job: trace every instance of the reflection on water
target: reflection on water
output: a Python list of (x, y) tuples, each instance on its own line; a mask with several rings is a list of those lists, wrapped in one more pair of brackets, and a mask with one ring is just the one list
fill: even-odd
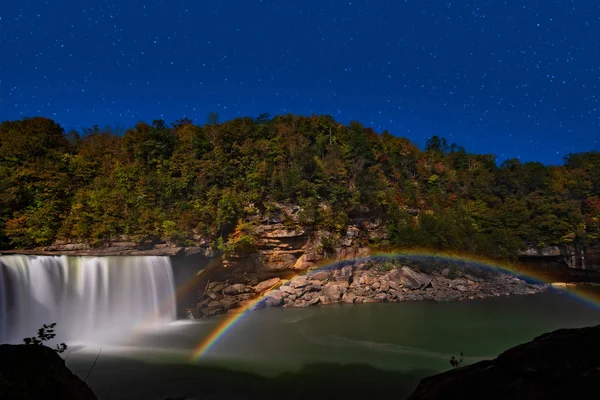
[(421, 376), (436, 371), (448, 370), (450, 356), (464, 352), (466, 363), (494, 357), (507, 348), (530, 340), (542, 333), (561, 328), (588, 326), (600, 323), (600, 311), (560, 294), (547, 293), (533, 296), (501, 298), (454, 303), (418, 302), (414, 303), (346, 305), (296, 309), (267, 309), (254, 312), (242, 320), (194, 367), (187, 363), (194, 347), (216, 327), (224, 317), (193, 321), (180, 321), (135, 334), (124, 346), (118, 343), (86, 344), (79, 349), (73, 342), (66, 364), (80, 376), (85, 376), (101, 346), (102, 354), (88, 381), (100, 397), (110, 388), (110, 399), (141, 397), (146, 399), (199, 394), (208, 387), (206, 367), (223, 367), (231, 371), (243, 371), (273, 376), (317, 363), (367, 364), (377, 368)]

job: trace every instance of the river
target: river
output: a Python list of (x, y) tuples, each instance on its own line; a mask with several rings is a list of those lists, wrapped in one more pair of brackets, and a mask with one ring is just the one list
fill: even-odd
[[(600, 323), (600, 311), (564, 294), (553, 292), (527, 296), (519, 296), (449, 303), (418, 302), (328, 306), (297, 309), (265, 309), (252, 312), (230, 329), (206, 355), (192, 366), (188, 360), (195, 347), (223, 321), (223, 317), (191, 321), (177, 321), (108, 343), (71, 343), (66, 364), (82, 378), (89, 376), (87, 380), (100, 399), (164, 399), (170, 397), (200, 398), (212, 392), (217, 399), (221, 390), (229, 390), (236, 385), (251, 385), (249, 375), (230, 375), (220, 369), (215, 373), (211, 368), (218, 367), (231, 371), (243, 371), (270, 377), (289, 371), (296, 371), (304, 367), (324, 375), (334, 370), (313, 366), (318, 363), (341, 364), (360, 364), (386, 371), (395, 371), (398, 381), (398, 398), (405, 398), (423, 376), (450, 368), (449, 358), (464, 351), (465, 364), (496, 356), (508, 348), (530, 340), (539, 334), (561, 328), (583, 327)], [(97, 364), (89, 371), (101, 348)]]

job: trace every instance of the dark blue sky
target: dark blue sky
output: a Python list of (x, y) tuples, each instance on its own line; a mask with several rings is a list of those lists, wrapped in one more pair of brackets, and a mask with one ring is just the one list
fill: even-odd
[(222, 121), (238, 116), (257, 116), (261, 113), (330, 114), (343, 123), (355, 119), (370, 127), (407, 137), (422, 148), (427, 137), (436, 134), (465, 146), (469, 151), (496, 153), (500, 161), (511, 157), (559, 164), (566, 153), (600, 149), (600, 3), (596, 0), (574, 1), (525, 0), (504, 1), (428, 1), (424, 0), (362, 1), (307, 0), (173, 1), (113, 1), (81, 0), (33, 1), (3, 0), (0, 12), (0, 120), (39, 115), (54, 118), (66, 128), (112, 125), (132, 126), (136, 121), (162, 118), (170, 122), (185, 116), (202, 125), (211, 111), (218, 112)]

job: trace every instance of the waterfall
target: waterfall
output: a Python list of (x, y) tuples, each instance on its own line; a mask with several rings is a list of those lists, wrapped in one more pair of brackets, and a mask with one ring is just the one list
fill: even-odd
[(56, 322), (56, 337), (60, 342), (78, 340), (126, 339), (135, 329), (175, 320), (176, 313), (173, 272), (168, 257), (88, 257), (0, 255), (0, 343), (20, 343), (24, 337), (35, 336), (38, 328), (45, 324)]

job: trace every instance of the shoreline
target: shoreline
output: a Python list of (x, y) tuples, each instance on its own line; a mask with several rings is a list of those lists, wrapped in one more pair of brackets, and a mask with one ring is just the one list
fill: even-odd
[(375, 263), (361, 263), (355, 266), (348, 266), (333, 270), (318, 270), (284, 281), (279, 278), (273, 278), (254, 283), (212, 282), (207, 285), (194, 310), (189, 310), (195, 318), (209, 317), (224, 314), (237, 314), (253, 308), (267, 307), (298, 308), (332, 304), (354, 304), (383, 302), (398, 303), (408, 301), (428, 301), (447, 302), (482, 299), (516, 295), (530, 295), (546, 291), (552, 286), (545, 284), (531, 284), (521, 279), (505, 273), (480, 270), (475, 268), (444, 268), (440, 271), (431, 270), (422, 272), (405, 265), (396, 265), (391, 268), (383, 268)]

